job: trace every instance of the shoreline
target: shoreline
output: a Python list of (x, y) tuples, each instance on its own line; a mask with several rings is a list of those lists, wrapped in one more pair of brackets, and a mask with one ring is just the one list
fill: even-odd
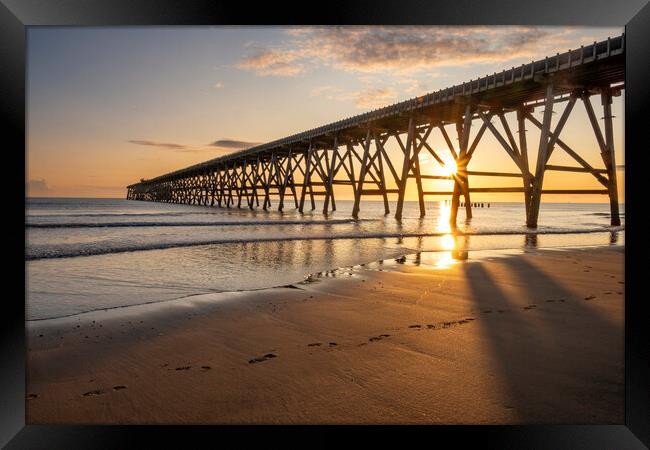
[[(103, 318), (122, 315), (127, 316), (133, 307), (133, 311), (143, 308), (149, 308), (155, 313), (156, 305), (173, 307), (174, 303), (192, 302), (207, 297), (207, 301), (227, 300), (228, 295), (251, 294), (262, 291), (286, 288), (294, 289), (298, 285), (309, 282), (313, 279), (318, 279), (322, 274), (340, 271), (348, 271), (366, 267), (373, 264), (391, 264), (398, 259), (405, 258), (412, 258), (418, 254), (439, 254), (450, 253), (450, 250), (426, 250), (416, 251), (412, 249), (405, 248), (408, 252), (388, 258), (359, 263), (354, 265), (331, 268), (327, 270), (307, 274), (300, 280), (288, 284), (249, 289), (229, 290), (201, 293), (170, 299), (136, 304), (103, 308), (53, 317), (30, 319), (26, 319), (26, 325), (36, 327), (39, 323), (56, 325), (57, 322), (103, 313), (110, 313)], [(536, 248), (517, 247), (469, 250), (463, 251), (473, 254), (471, 258), (465, 258), (465, 261), (472, 262), (480, 261), (506, 253), (511, 254), (519, 254), (527, 252), (598, 249), (599, 248), (625, 248), (625, 244), (595, 244), (593, 245), (577, 245), (555, 246)], [(408, 264), (414, 264), (410, 261), (404, 261)]]
[(188, 299), (125, 307), (129, 314), (114, 314), (95, 311), (71, 317), (28, 322), (27, 423), (497, 423), (623, 423), (624, 378), (623, 365), (623, 245), (571, 248), (518, 249), (518, 254), (500, 258), (494, 251), (472, 250), (494, 255), (436, 266), (379, 262), (339, 269), (299, 286), (199, 295)]

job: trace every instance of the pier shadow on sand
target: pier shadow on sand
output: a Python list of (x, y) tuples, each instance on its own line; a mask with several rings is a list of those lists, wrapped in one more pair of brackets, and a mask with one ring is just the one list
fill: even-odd
[[(504, 388), (503, 408), (513, 409), (516, 422), (524, 424), (564, 423), (581, 424), (591, 423), (610, 424), (624, 422), (624, 328), (608, 318), (590, 302), (603, 301), (604, 295), (598, 290), (590, 301), (569, 290), (550, 275), (523, 258), (505, 258), (499, 262), (506, 265), (515, 285), (518, 298), (502, 289), (503, 281), (495, 279), (488, 269), (489, 264), (463, 264), (472, 300), (483, 310), (477, 323), (482, 329), (487, 347), (491, 353), (492, 365), (497, 382)], [(486, 302), (491, 309), (486, 311)]]

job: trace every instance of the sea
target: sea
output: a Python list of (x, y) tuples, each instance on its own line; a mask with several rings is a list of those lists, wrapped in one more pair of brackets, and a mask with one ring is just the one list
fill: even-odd
[(624, 245), (625, 207), (621, 204), (621, 227), (610, 227), (609, 205), (592, 203), (542, 203), (538, 229), (526, 229), (524, 204), (520, 202), (492, 202), (473, 208), (473, 217), (467, 221), (463, 207), (459, 209), (457, 231), (452, 233), (449, 224), (449, 201), (426, 202), (426, 217), (420, 218), (418, 202), (405, 202), (402, 221), (394, 219), (394, 201), (390, 215), (385, 214), (383, 202), (363, 201), (358, 220), (351, 217), (353, 201), (337, 200), (335, 212), (324, 215), (320, 203), (315, 210), (299, 213), (286, 199), (285, 211), (197, 206), (116, 199), (75, 198), (27, 198), (26, 203), (26, 320), (31, 321), (67, 317), (89, 312), (187, 298), (205, 293), (256, 290), (298, 283), (315, 274), (392, 259), (399, 260), (406, 255), (429, 255), (416, 260), (428, 262), (434, 268), (444, 262), (469, 259), (490, 250)]

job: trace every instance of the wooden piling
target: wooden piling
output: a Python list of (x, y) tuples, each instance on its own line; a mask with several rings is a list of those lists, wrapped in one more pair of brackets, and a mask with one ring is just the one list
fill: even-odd
[(532, 186), (531, 192), (529, 214), (527, 218), (527, 226), (531, 228), (536, 228), (539, 214), (539, 209), (541, 200), (543, 179), (547, 160), (550, 128), (553, 109), (553, 99), (554, 89), (553, 82), (549, 79), (546, 89), (546, 99), (541, 132), (538, 150), (536, 171)]

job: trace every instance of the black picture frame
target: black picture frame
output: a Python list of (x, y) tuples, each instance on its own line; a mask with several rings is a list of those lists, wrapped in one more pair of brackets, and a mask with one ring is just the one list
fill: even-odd
[[(643, 255), (642, 232), (643, 199), (637, 172), (643, 170), (642, 154), (650, 103), (650, 7), (645, 0), (614, 1), (610, 0), (550, 0), (533, 2), (521, 0), (389, 1), (333, 1), (300, 5), (294, 3), (281, 6), (275, 2), (253, 5), (243, 2), (148, 0), (0, 0), (0, 110), (4, 132), (3, 159), (4, 203), (9, 227), (5, 239), (8, 266), (15, 272), (8, 277), (15, 292), (6, 295), (3, 302), (0, 371), (0, 444), (9, 448), (125, 448), (150, 444), (152, 435), (161, 442), (186, 446), (190, 438), (219, 439), (226, 435), (246, 442), (256, 440), (251, 427), (51, 426), (25, 425), (25, 325), (24, 318), (25, 270), (17, 261), (24, 261), (24, 233), (25, 191), (16, 187), (24, 186), (25, 164), (25, 126), (26, 26), (70, 26), (268, 24), (385, 24), (625, 26), (626, 42), (625, 140), (626, 146), (626, 241), (625, 260), (626, 283), (625, 292), (625, 368), (626, 374), (625, 425), (588, 425), (369, 427), (361, 429), (376, 439), (383, 439), (387, 433), (421, 437), (432, 444), (451, 438), (454, 445), (472, 442), (491, 448), (588, 448), (633, 449), (650, 446), (650, 397), (648, 387), (650, 355), (645, 297), (641, 291), (643, 264), (637, 263)], [(319, 433), (318, 443), (327, 443), (331, 431), (348, 432), (350, 427), (280, 427), (284, 430)], [(253, 431), (274, 434), (279, 428), (255, 427)]]

